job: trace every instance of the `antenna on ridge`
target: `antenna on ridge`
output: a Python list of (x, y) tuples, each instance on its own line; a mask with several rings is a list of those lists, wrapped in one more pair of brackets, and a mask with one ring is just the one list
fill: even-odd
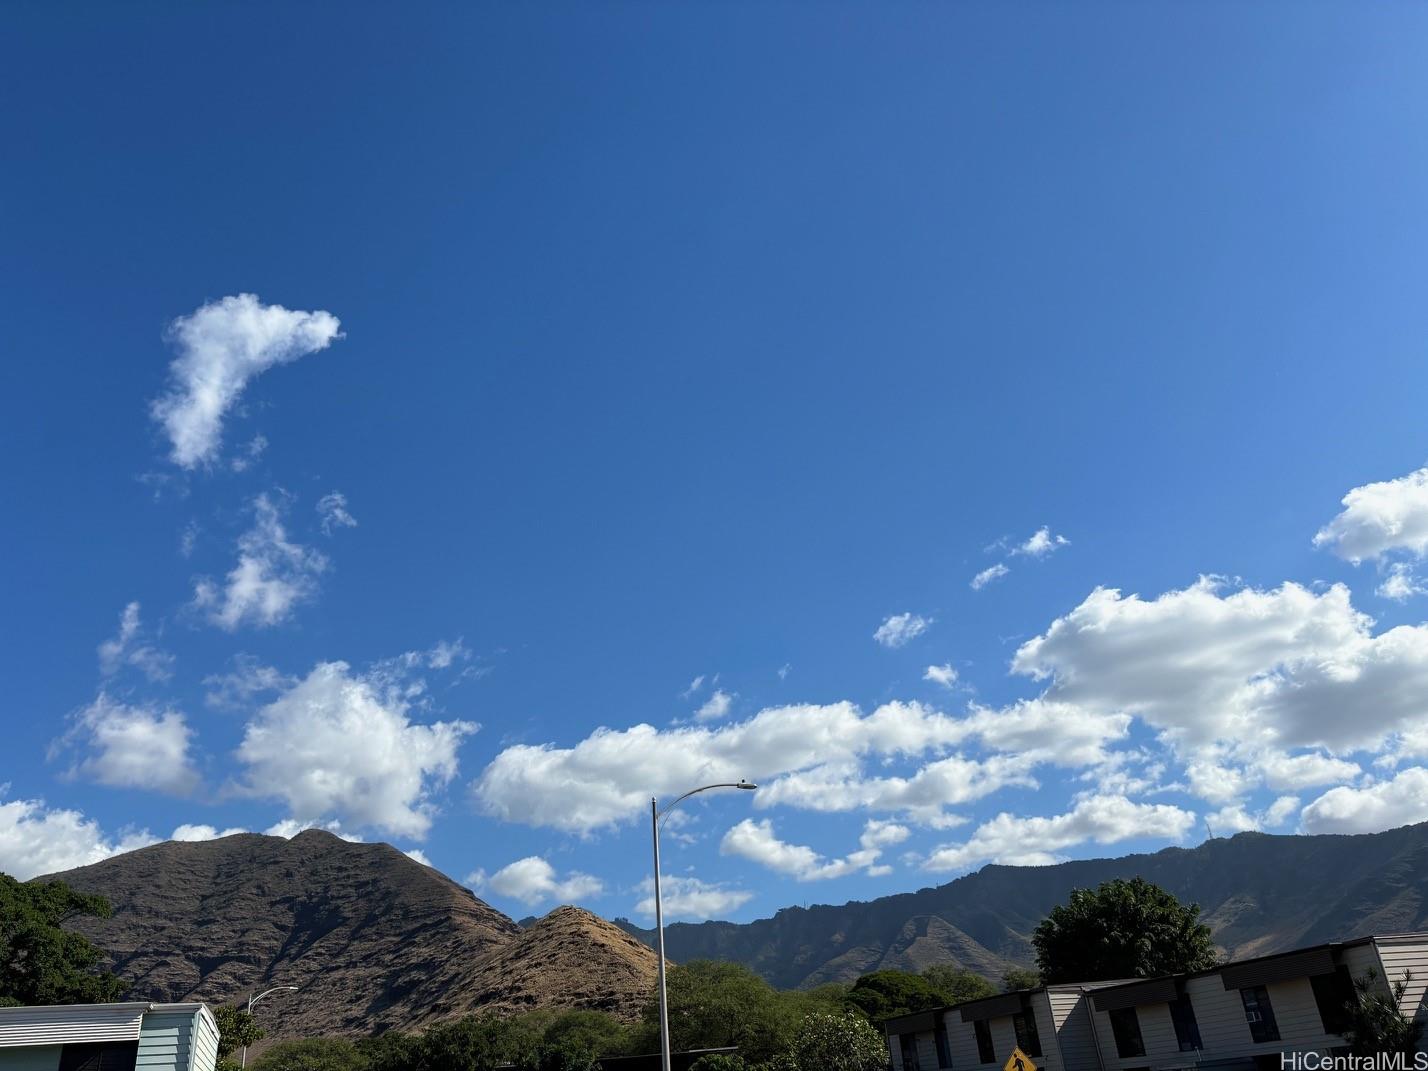
[(1209, 822), (1208, 818), (1204, 818), (1205, 827), (1208, 835), (1208, 839), (1214, 839), (1215, 836), (1212, 828)]

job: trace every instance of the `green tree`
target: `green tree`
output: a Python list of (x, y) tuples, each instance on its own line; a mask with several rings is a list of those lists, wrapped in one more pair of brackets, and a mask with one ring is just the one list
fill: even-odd
[(1041, 984), (1041, 978), (1039, 972), (1019, 967), (1014, 967), (1007, 970), (1002, 976), (1003, 992), (1013, 992), (1019, 990), (1039, 988)]
[(100, 968), (105, 953), (86, 938), (64, 927), (66, 923), (83, 916), (109, 918), (113, 910), (103, 897), (76, 892), (62, 882), (24, 883), (0, 873), (0, 998), (4, 1003), (28, 1005), (99, 1003), (117, 1000), (124, 989), (120, 980)]
[(1378, 985), (1378, 973), (1372, 969), (1354, 982), (1354, 997), (1348, 1004), (1349, 1025), (1342, 1033), (1353, 1056), (1371, 1056), (1378, 1053), (1402, 1053), (1408, 1058), (1410, 1067), (1422, 1032), (1422, 1024), (1402, 1012), (1403, 998), (1413, 975), (1408, 971), (1386, 991)]
[(943, 1004), (948, 1005), (995, 995), (999, 992), (992, 983), (979, 974), (947, 964), (938, 964), (923, 970), (921, 974), (941, 995)]
[(1216, 959), (1209, 928), (1199, 920), (1199, 905), (1182, 905), (1172, 894), (1141, 878), (1108, 880), (1095, 890), (1075, 889), (1068, 904), (1056, 906), (1036, 928), (1032, 940), (1042, 981), (1048, 984), (1146, 976), (1199, 970), (1214, 966)]
[[(765, 1061), (787, 1048), (798, 1025), (798, 1010), (803, 997), (791, 998), (774, 990), (764, 979), (742, 965), (724, 962), (692, 961), (670, 969), (667, 979), (671, 1049), (676, 1050), (738, 1046), (741, 1055), (750, 1063)], [(654, 1051), (658, 1046), (658, 1004), (656, 996), (647, 1005), (635, 1041), (640, 1051)]]
[(542, 1034), (542, 1044), (547, 1046), (564, 1045), (579, 1045), (599, 1056), (627, 1055), (630, 1051), (630, 1031), (628, 1027), (608, 1014), (589, 1010), (567, 1010), (555, 1014), (544, 1027)]
[(883, 970), (860, 976), (847, 995), (849, 1003), (863, 1013), (868, 1019), (876, 1022), (890, 1017), (941, 1006), (947, 1003), (946, 994), (925, 977), (898, 970)]
[(365, 1058), (370, 1071), (408, 1071), (415, 1066), (418, 1059), (421, 1041), (419, 1037), (395, 1031), (390, 1031), (378, 1036), (359, 1039), (354, 1046), (358, 1053)]
[(691, 1065), (689, 1071), (748, 1071), (749, 1065), (737, 1054), (714, 1053), (702, 1056)]
[(799, 1071), (885, 1071), (889, 1063), (888, 1047), (884, 1035), (864, 1018), (851, 1012), (838, 1015), (817, 1012), (808, 1016), (801, 1025), (794, 1039), (792, 1052)]
[(254, 1071), (367, 1071), (369, 1064), (367, 1057), (349, 1040), (338, 1038), (314, 1038), (277, 1043), (256, 1061), (250, 1065)]
[(242, 1047), (250, 1046), (265, 1036), (265, 1032), (258, 1026), (253, 1016), (247, 1010), (225, 1005), (221, 1005), (211, 1008), (220, 1033), (217, 1052), (220, 1063), (219, 1071), (222, 1071), (222, 1062)]

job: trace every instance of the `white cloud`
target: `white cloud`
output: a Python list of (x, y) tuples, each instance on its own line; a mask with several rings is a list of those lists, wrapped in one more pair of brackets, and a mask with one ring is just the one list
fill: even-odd
[(1400, 771), (1391, 779), (1358, 788), (1339, 786), (1329, 790), (1310, 803), (1301, 814), (1302, 829), (1307, 833), (1360, 833), (1375, 832), (1428, 820), (1428, 768), (1410, 767)]
[(155, 682), (167, 680), (171, 675), (173, 656), (144, 641), (140, 615), (140, 603), (130, 601), (122, 611), (117, 635), (99, 644), (98, 651), (101, 674), (106, 677), (112, 676), (127, 666), (138, 669), (148, 680)]
[(191, 314), (175, 320), (168, 332), (179, 354), (169, 367), (170, 384), (166, 393), (151, 404), (151, 416), (162, 424), (171, 444), (170, 459), (187, 470), (214, 460), (219, 452), (224, 417), (241, 395), (250, 380), (267, 369), (323, 349), (340, 336), (338, 319), (326, 311), (309, 312), (289, 310), (279, 305), (263, 305), (254, 294), (238, 294), (202, 306)]
[(970, 582), (972, 590), (980, 590), (989, 584), (1007, 575), (1010, 571), (1008, 567), (1001, 563), (997, 563), (977, 573)]
[(243, 449), (242, 453), (232, 459), (231, 468), (236, 472), (244, 472), (262, 456), (269, 444), (265, 436), (258, 434), (249, 441)]
[(598, 896), (603, 893), (603, 882), (591, 875), (574, 871), (568, 873), (564, 879), (559, 878), (554, 867), (541, 856), (529, 856), (511, 863), (489, 876), (479, 870), (467, 876), (466, 883), (476, 889), (485, 889), (528, 905), (551, 901), (567, 903)]
[(745, 819), (727, 831), (721, 843), (721, 853), (740, 856), (758, 863), (776, 872), (793, 877), (799, 881), (814, 881), (841, 877), (864, 869), (871, 873), (885, 848), (905, 840), (911, 834), (907, 827), (889, 821), (869, 820), (860, 839), (860, 848), (841, 859), (826, 859), (809, 847), (787, 843), (778, 838), (770, 820)]
[(927, 869), (937, 871), (965, 870), (987, 861), (1013, 865), (1046, 865), (1059, 861), (1061, 851), (1088, 842), (1108, 844), (1135, 838), (1165, 838), (1180, 841), (1195, 823), (1196, 814), (1171, 805), (1136, 803), (1120, 795), (1090, 795), (1079, 798), (1069, 813), (1050, 817), (1017, 817), (1005, 812), (979, 826), (967, 843), (938, 846), (924, 862)]
[(238, 539), (239, 559), (222, 588), (205, 578), (195, 584), (195, 605), (206, 610), (211, 622), (231, 632), (246, 623), (262, 627), (277, 625), (288, 617), (296, 605), (313, 597), (317, 589), (317, 576), (327, 568), (327, 558), (320, 553), (290, 541), (282, 524), (278, 507), (265, 493), (254, 500), (255, 524)]
[(405, 855), (424, 866), (433, 867), (429, 859), (421, 849), (409, 849), (404, 851)]
[[(974, 799), (1009, 783), (1027, 783), (1027, 774), (1008, 756), (995, 756), (983, 764), (954, 754), (927, 766), (911, 778), (864, 778), (861, 765), (866, 758), (913, 758), (944, 750), (977, 734), (1025, 724), (1022, 715), (1010, 715), (1005, 723), (988, 714), (960, 720), (916, 703), (888, 703), (866, 716), (852, 703), (808, 705), (768, 708), (749, 719), (715, 726), (681, 726), (660, 730), (645, 724), (622, 730), (600, 728), (572, 748), (523, 744), (506, 748), (490, 763), (472, 789), (485, 810), (498, 818), (585, 834), (637, 817), (647, 805), (650, 794), (675, 795), (695, 784), (748, 778), (765, 786), (755, 795), (756, 806), (781, 803), (821, 810), (846, 810), (861, 806), (909, 812), (932, 824), (944, 820), (943, 805)], [(1126, 720), (1114, 715), (1105, 721), (1121, 726)]]
[(691, 697), (701, 689), (704, 683), (706, 678), (704, 674), (700, 674), (695, 677), (684, 691), (680, 693), (680, 698), (687, 699)]
[(1041, 558), (1069, 544), (1069, 540), (1060, 535), (1053, 535), (1047, 526), (1043, 526), (1025, 541), (1013, 548), (1012, 554)]
[(1238, 832), (1274, 829), (1283, 825), (1298, 811), (1300, 800), (1295, 796), (1281, 796), (1272, 802), (1270, 806), (1262, 811), (1251, 811), (1241, 803), (1228, 805), (1206, 816), (1207, 823), (1216, 836), (1231, 836)]
[(1394, 552), (1405, 552), (1422, 559), (1428, 549), (1428, 467), (1396, 479), (1368, 484), (1350, 490), (1342, 500), (1343, 510), (1314, 536), (1314, 546), (1328, 548), (1338, 556), (1356, 564), (1364, 560), (1376, 560)]
[(926, 618), (910, 612), (893, 615), (885, 619), (873, 635), (876, 642), (888, 648), (900, 648), (927, 630), (933, 622), (933, 618)]
[[(661, 893), (663, 913), (666, 920), (677, 918), (704, 920), (725, 914), (736, 909), (754, 897), (751, 891), (728, 887), (725, 883), (707, 883), (695, 877), (663, 875), (661, 879)], [(647, 895), (635, 905), (635, 911), (644, 918), (653, 919), (655, 912), (652, 879), (647, 877), (640, 886)]]
[(1399, 562), (1391, 565), (1385, 578), (1376, 589), (1376, 593), (1382, 597), (1401, 602), (1418, 595), (1428, 593), (1428, 588), (1418, 579), (1409, 564)]
[(413, 724), (408, 718), (409, 704), (399, 689), (382, 687), (367, 678), (353, 675), (344, 662), (319, 663), (306, 678), (259, 711), (247, 726), (237, 757), (248, 767), (247, 785), (254, 794), (283, 799), (298, 822), (317, 822), (334, 817), (350, 828), (369, 827), (417, 839), (425, 837), (435, 811), (429, 795), (457, 775), (457, 747), (478, 726), (464, 721)]
[(732, 704), (732, 696), (722, 690), (716, 690), (702, 705), (695, 715), (697, 721), (709, 721), (722, 719), (728, 715)]
[(358, 523), (348, 510), (348, 504), (345, 495), (337, 491), (333, 491), (320, 498), (316, 506), (324, 534), (331, 535), (336, 529), (346, 527), (356, 527)]
[(924, 680), (933, 682), (949, 689), (954, 687), (958, 679), (958, 672), (949, 662), (942, 665), (931, 665), (926, 668), (923, 676)]
[(76, 810), (47, 808), (42, 799), (0, 802), (0, 870), (22, 881), (99, 862), (114, 855), (156, 843), (148, 831), (126, 832), (116, 839), (104, 834), (96, 822)]
[(1163, 732), (1168, 741), (1192, 752), (1224, 741), (1291, 788), (1324, 771), (1324, 758), (1298, 757), (1277, 764), (1255, 756), (1287, 754), (1297, 749), (1327, 749), (1331, 754), (1380, 747), (1384, 738), (1428, 713), (1428, 626), (1401, 626), (1374, 636), (1371, 619), (1353, 609), (1347, 588), (1337, 584), (1317, 594), (1290, 582), (1270, 591), (1246, 588), (1224, 593), (1221, 581), (1204, 577), (1196, 584), (1149, 601), (1101, 588), (1015, 653), (1012, 670), (1049, 682), (1045, 697), (1096, 712), (1122, 712), (1136, 715)]
[(92, 704), (75, 714), (70, 730), (53, 746), (52, 753), (73, 747), (81, 753), (69, 773), (111, 786), (150, 789), (181, 795), (190, 793), (200, 780), (188, 754), (192, 733), (182, 712), (127, 705), (101, 692)]
[(229, 673), (209, 675), (202, 682), (206, 689), (205, 704), (211, 707), (233, 709), (244, 707), (258, 695), (286, 690), (297, 684), (297, 679), (282, 673), (274, 667), (262, 664), (253, 655), (239, 654), (232, 658), (233, 669)]
[(220, 830), (212, 825), (202, 824), (183, 824), (175, 828), (170, 838), (172, 841), (189, 842), (209, 841), (248, 832), (249, 831), (241, 827), (231, 827)]
[(182, 557), (186, 559), (191, 557), (195, 548), (200, 529), (197, 523), (191, 520), (185, 526), (180, 535), (179, 551)]

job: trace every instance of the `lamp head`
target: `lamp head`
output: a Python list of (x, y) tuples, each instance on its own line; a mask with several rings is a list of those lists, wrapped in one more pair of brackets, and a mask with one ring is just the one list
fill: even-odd
[(755, 790), (758, 786), (755, 784), (746, 782), (741, 779), (736, 786), (740, 789), (747, 790)]

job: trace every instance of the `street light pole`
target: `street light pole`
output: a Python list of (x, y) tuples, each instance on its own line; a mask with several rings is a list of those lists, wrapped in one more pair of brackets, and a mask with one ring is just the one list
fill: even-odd
[[(289, 985), (282, 985), (273, 987), (249, 998), (247, 1006), (247, 1011), (250, 1017), (254, 1006), (262, 999), (273, 992), (282, 991), (297, 991), (300, 987)], [(246, 1068), (247, 1043), (242, 1046), (241, 1068)]]
[(662, 909), (659, 832), (661, 822), (673, 809), (690, 796), (713, 789), (730, 788), (753, 790), (758, 786), (741, 780), (735, 783), (722, 783), (703, 786), (685, 793), (677, 798), (661, 812), (657, 798), (651, 798), (652, 833), (654, 864), (654, 893), (657, 936), (659, 1015), (662, 1071), (672, 1071), (666, 984), (666, 964)]

